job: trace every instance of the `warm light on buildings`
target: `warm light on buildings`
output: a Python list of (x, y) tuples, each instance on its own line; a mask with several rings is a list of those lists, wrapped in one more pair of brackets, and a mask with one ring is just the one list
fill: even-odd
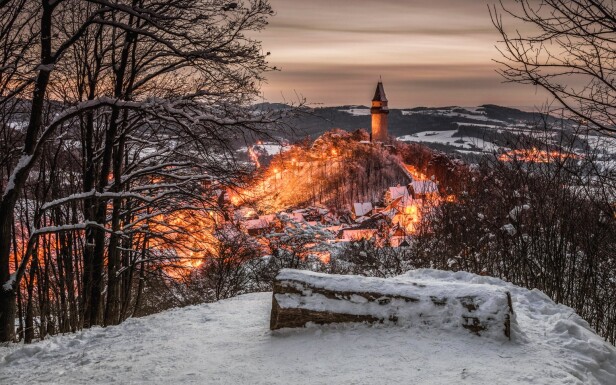
[(509, 151), (500, 155), (498, 160), (505, 162), (511, 162), (516, 161), (536, 163), (549, 163), (556, 160), (579, 159), (578, 155), (570, 153), (558, 151), (549, 151), (534, 148), (530, 149), (517, 149)]
[(238, 206), (242, 203), (242, 199), (237, 195), (233, 194), (234, 195), (230, 195), (230, 198), (231, 202), (234, 206)]
[(257, 169), (259, 169), (261, 166), (258, 155), (256, 153), (254, 150), (254, 148), (252, 146), (248, 148), (248, 155), (250, 159), (254, 164)]
[(412, 203), (412, 204), (405, 207), (404, 210), (404, 222), (403, 224), (407, 232), (411, 234), (415, 232), (417, 228), (417, 226), (421, 221), (422, 217), (420, 208), (417, 201)]
[(404, 165), (408, 172), (413, 178), (416, 181), (428, 180), (429, 178), (423, 173), (419, 171), (417, 167), (416, 167), (412, 165), (406, 164)]

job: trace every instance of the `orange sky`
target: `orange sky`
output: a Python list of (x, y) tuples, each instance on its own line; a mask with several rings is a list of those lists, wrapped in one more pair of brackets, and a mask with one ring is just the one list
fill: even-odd
[(488, 103), (528, 108), (545, 103), (546, 95), (532, 87), (503, 83), (496, 71), (497, 64), (492, 61), (500, 56), (495, 47), (499, 36), (492, 25), (486, 1), (477, 0), (269, 0), (277, 14), (271, 19), (268, 28), (257, 36), (263, 43), (264, 50), (271, 52), (270, 63), (283, 71), (266, 74), (269, 82), (262, 87), (265, 99), (272, 102), (297, 101), (296, 93), (306, 97), (309, 103), (321, 103), (325, 105), (368, 104), (380, 74), (383, 78), (391, 107), (402, 107), (460, 105), (473, 106)]

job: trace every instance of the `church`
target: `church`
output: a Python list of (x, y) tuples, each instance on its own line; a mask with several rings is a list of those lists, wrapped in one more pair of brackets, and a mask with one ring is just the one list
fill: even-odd
[(388, 116), (389, 112), (387, 99), (382, 81), (379, 81), (372, 101), (371, 112), (372, 121), (371, 134), (371, 139), (373, 143), (382, 142), (388, 142)]

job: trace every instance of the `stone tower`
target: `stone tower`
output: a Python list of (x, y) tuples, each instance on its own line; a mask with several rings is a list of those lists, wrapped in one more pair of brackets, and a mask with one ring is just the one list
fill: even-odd
[(376, 90), (372, 103), (371, 111), (372, 121), (371, 137), (373, 142), (386, 142), (388, 138), (388, 116), (389, 112), (388, 105), (388, 101), (386, 97), (382, 81), (379, 81)]

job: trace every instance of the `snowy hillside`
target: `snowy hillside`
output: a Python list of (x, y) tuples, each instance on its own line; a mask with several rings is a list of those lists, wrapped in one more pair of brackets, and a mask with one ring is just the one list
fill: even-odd
[(415, 280), (440, 280), (461, 283), (487, 284), (506, 288), (511, 292), (519, 326), (522, 331), (513, 342), (500, 342), (468, 334), (414, 326), (348, 324), (271, 332), (268, 328), (272, 293), (251, 294), (216, 303), (178, 309), (149, 317), (128, 320), (120, 326), (87, 330), (74, 335), (60, 336), (32, 345), (0, 348), (0, 384), (48, 383), (63, 384), (123, 383), (142, 384), (387, 384), (395, 383), (442, 384), (616, 384), (616, 350), (589, 330), (586, 323), (569, 308), (554, 303), (539, 291), (528, 291), (497, 280), (465, 273), (453, 273), (431, 270), (416, 270), (403, 276)]

